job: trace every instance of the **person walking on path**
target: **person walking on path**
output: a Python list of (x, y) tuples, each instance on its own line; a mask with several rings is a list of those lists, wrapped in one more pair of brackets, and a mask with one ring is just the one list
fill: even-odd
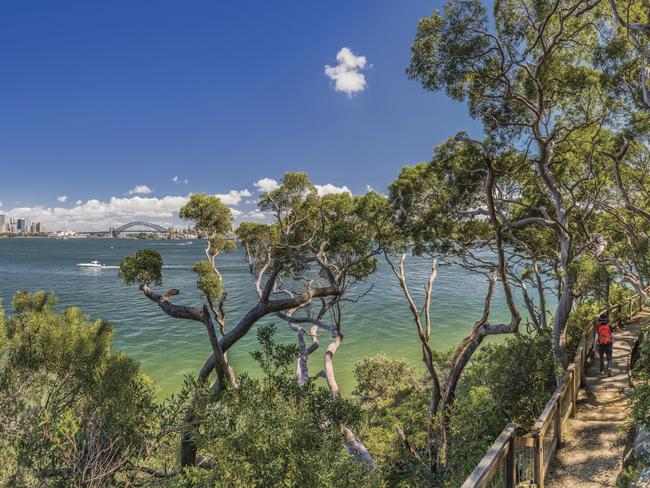
[[(607, 314), (601, 314), (598, 319), (596, 329), (596, 335), (594, 345), (598, 347), (599, 358), (600, 362), (600, 375), (607, 374), (607, 376), (611, 376), (613, 343), (613, 330), (608, 318)], [(604, 360), (606, 356), (607, 360), (607, 365), (606, 370)]]

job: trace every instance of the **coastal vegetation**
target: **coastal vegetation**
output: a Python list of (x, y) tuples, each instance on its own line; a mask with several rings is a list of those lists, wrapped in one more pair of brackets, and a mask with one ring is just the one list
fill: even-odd
[[(206, 257), (192, 266), (201, 300), (192, 306), (179, 303), (173, 277), (163, 276), (163, 259), (155, 249), (142, 249), (122, 261), (118, 276), (127, 285), (133, 285), (164, 314), (202, 328), (206, 334), (206, 361), (171, 399), (156, 400), (154, 384), (140, 370), (137, 363), (111, 348), (112, 328), (105, 322), (92, 320), (78, 309), (55, 310), (55, 297), (45, 292), (16, 294), (7, 317), (0, 313), (0, 482), (9, 486), (408, 486), (459, 487), (507, 422), (529, 427), (541, 411), (572, 358), (585, 324), (603, 309), (644, 291), (650, 282), (649, 244), (650, 216), (648, 122), (648, 7), (642, 2), (585, 0), (538, 2), (524, 0), (496, 2), (491, 16), (478, 0), (450, 0), (443, 10), (419, 21), (407, 74), (426, 90), (441, 91), (466, 104), (471, 115), (481, 123), (482, 138), (459, 132), (435, 148), (431, 161), (403, 167), (385, 194), (320, 194), (304, 172), (286, 172), (279, 187), (260, 196), (259, 207), (270, 223), (243, 222), (234, 230), (231, 210), (215, 196), (194, 193), (179, 213), (204, 239)], [(422, 371), (391, 355), (391, 344), (356, 364), (354, 393), (345, 398), (336, 380), (336, 353), (356, 331), (346, 312), (374, 290), (367, 282), (380, 266), (388, 266), (403, 294), (421, 350)], [(467, 325), (468, 334), (450, 351), (439, 350), (431, 315), (439, 263), (460, 266), (484, 278), (484, 311)], [(227, 299), (239, 290), (228, 290), (220, 272), (220, 256), (233, 250), (232, 231), (243, 248), (255, 298), (244, 313), (232, 316)], [(632, 412), (637, 422), (647, 427), (650, 416), (647, 343), (642, 348)], [(233, 368), (228, 355), (249, 333), (258, 336), (253, 357), (263, 373), (259, 379)], [(430, 259), (428, 279), (418, 284), (407, 273), (411, 254)], [(495, 319), (491, 305), (496, 294), (503, 296), (508, 310), (504, 320)], [(279, 343), (275, 332), (282, 326), (295, 333), (295, 343)], [(391, 327), (378, 312), (377, 327)], [(420, 304), (411, 290), (424, 288)], [(273, 318), (274, 325), (259, 325), (262, 318)], [(323, 368), (310, 369), (318, 355)]]

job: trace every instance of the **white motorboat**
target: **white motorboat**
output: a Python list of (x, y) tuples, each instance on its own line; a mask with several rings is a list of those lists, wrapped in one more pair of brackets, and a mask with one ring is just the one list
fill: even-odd
[(78, 268), (91, 269), (103, 269), (101, 268), (105, 267), (96, 260), (94, 260), (88, 263), (79, 263), (76, 265)]

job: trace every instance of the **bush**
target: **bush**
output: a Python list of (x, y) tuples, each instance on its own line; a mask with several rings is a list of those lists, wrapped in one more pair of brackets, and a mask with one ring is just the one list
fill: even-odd
[(391, 358), (384, 354), (364, 358), (355, 364), (354, 373), (357, 384), (354, 393), (364, 415), (366, 446), (377, 462), (382, 480), (390, 486), (409, 486), (418, 485), (424, 480), (427, 473), (424, 465), (407, 452), (396, 433), (396, 426), (401, 428), (414, 448), (425, 457), (427, 413), (431, 396), (431, 390), (425, 379), (417, 374), (414, 368), (405, 361)]
[(568, 320), (565, 334), (566, 342), (566, 354), (569, 361), (572, 362), (586, 326), (592, 322), (605, 308), (605, 303), (601, 301), (592, 298), (584, 301), (576, 307), (575, 307)]
[(123, 485), (125, 479), (133, 474), (134, 465), (145, 457), (148, 440), (155, 428), (155, 410), (152, 383), (139, 370), (138, 364), (124, 355), (111, 351), (112, 327), (106, 322), (92, 321), (79, 309), (71, 308), (57, 314), (54, 309), (56, 300), (53, 295), (41, 292), (31, 294), (22, 292), (15, 295), (13, 306), (15, 314), (6, 320), (6, 340), (2, 343), (0, 371), (0, 483), (4, 486), (69, 485), (94, 487)]
[(480, 460), (508, 422), (514, 422), (523, 427), (530, 427), (542, 411), (555, 388), (555, 366), (551, 346), (551, 338), (549, 333), (538, 333), (530, 336), (518, 335), (510, 337), (499, 343), (487, 344), (475, 355), (458, 386), (456, 400), (452, 407), (446, 479), (446, 486), (459, 486)]
[(639, 345), (638, 355), (633, 372), (633, 378), (635, 383), (635, 387), (630, 396), (630, 401), (632, 416), (634, 423), (647, 429), (650, 429), (650, 342), (647, 338), (650, 331), (647, 327), (643, 333), (647, 339)]
[[(272, 326), (259, 328), (258, 337), (261, 347), (254, 355), (264, 373), (263, 379), (241, 376), (238, 390), (228, 389), (221, 395), (204, 396), (195, 406), (195, 414), (199, 422), (197, 447), (204, 461), (204, 467), (191, 468), (185, 472), (185, 480), (202, 487), (274, 487), (278, 486), (313, 487), (370, 486), (374, 484), (372, 475), (350, 455), (345, 451), (340, 427), (341, 423), (357, 430), (361, 412), (350, 402), (333, 398), (328, 390), (314, 387), (313, 382), (305, 387), (297, 385), (293, 373), (297, 352), (296, 347), (277, 344), (273, 339), (275, 330)], [(185, 482), (177, 479), (174, 483)]]
[(354, 373), (357, 384), (353, 393), (358, 399), (362, 408), (371, 408), (392, 400), (402, 391), (409, 392), (414, 388), (418, 380), (414, 367), (403, 360), (394, 359), (381, 353), (374, 356), (363, 358), (355, 364)]

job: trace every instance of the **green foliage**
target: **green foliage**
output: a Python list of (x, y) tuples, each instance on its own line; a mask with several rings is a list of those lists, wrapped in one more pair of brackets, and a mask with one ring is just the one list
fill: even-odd
[(630, 396), (630, 401), (632, 416), (635, 425), (650, 429), (650, 342), (647, 338), (650, 331), (646, 327), (643, 332), (646, 339), (640, 345), (638, 352), (638, 356), (633, 370), (634, 388)]
[(396, 434), (396, 426), (400, 427), (413, 445), (422, 451), (426, 441), (426, 417), (431, 393), (425, 380), (416, 374), (414, 368), (403, 360), (390, 358), (383, 353), (373, 356), (364, 358), (355, 364), (354, 373), (357, 384), (354, 393), (364, 415), (365, 423), (365, 444), (377, 463), (381, 479), (389, 486), (419, 486), (426, 480), (427, 472), (424, 464), (413, 457), (406, 449)]
[(224, 289), (222, 281), (219, 275), (215, 273), (211, 263), (204, 260), (196, 263), (192, 266), (192, 270), (197, 274), (197, 288), (205, 295), (207, 299), (213, 303), (217, 301), (222, 294)]
[(585, 255), (574, 261), (571, 266), (571, 271), (573, 275), (573, 289), (575, 297), (583, 297), (587, 296), (597, 299), (603, 304), (607, 302), (607, 296), (611, 281), (611, 276), (606, 266), (590, 255)]
[[(516, 335), (501, 342), (485, 344), (473, 358), (461, 379), (455, 400), (449, 412), (450, 434), (447, 467), (441, 485), (459, 487), (509, 421), (525, 427), (530, 426), (540, 414), (555, 388), (555, 366), (549, 333), (540, 333), (531, 336)], [(365, 418), (365, 443), (377, 462), (383, 480), (390, 486), (421, 486), (427, 483), (429, 475), (424, 462), (419, 461), (405, 449), (395, 432), (397, 425), (405, 432), (407, 438), (422, 460), (426, 461), (426, 417), (431, 397), (431, 385), (419, 377), (408, 363), (381, 355), (360, 360), (355, 367), (355, 377), (358, 383), (355, 392)], [(435, 362), (447, 363), (450, 354), (441, 354)], [(443, 385), (446, 368), (441, 364)], [(439, 427), (435, 419), (434, 436)]]
[(279, 271), (282, 276), (294, 277), (305, 273), (322, 247), (329, 265), (338, 270), (337, 279), (342, 283), (351, 283), (365, 279), (376, 270), (378, 263), (375, 256), (381, 252), (380, 242), (393, 231), (390, 210), (385, 197), (373, 192), (360, 196), (353, 196), (346, 192), (319, 196), (305, 173), (288, 173), (283, 176), (282, 186), (261, 196), (258, 207), (276, 217), (272, 225), (243, 222), (236, 233), (246, 249), (251, 269), (258, 268), (271, 256), (267, 272)]
[(138, 250), (135, 254), (126, 257), (121, 261), (118, 276), (125, 284), (130, 285), (137, 284), (141, 286), (158, 285), (162, 284), (162, 268), (163, 262), (159, 252), (153, 249)]
[(284, 383), (289, 376), (291, 368), (299, 354), (298, 346), (294, 344), (279, 344), (273, 339), (277, 329), (273, 323), (268, 325), (260, 327), (257, 332), (257, 339), (261, 349), (251, 353), (252, 357), (259, 365), (264, 374), (266, 379), (270, 381), (277, 380)]
[(154, 392), (150, 380), (140, 372), (138, 364), (124, 355), (111, 351), (112, 327), (106, 322), (92, 321), (79, 309), (71, 308), (57, 314), (53, 308), (55, 299), (53, 295), (40, 292), (32, 294), (21, 292), (14, 297), (15, 314), (6, 321), (6, 341), (0, 351), (0, 444), (0, 484), (14, 486), (69, 486), (122, 486), (136, 463), (145, 458), (148, 442), (154, 435), (156, 406), (153, 401)]
[(650, 383), (647, 382), (647, 376), (646, 381), (636, 386), (630, 395), (630, 399), (632, 410), (632, 416), (635, 424), (645, 428), (646, 429), (650, 429)]
[(616, 488), (627, 488), (631, 486), (635, 486), (634, 482), (639, 478), (640, 471), (638, 467), (630, 466), (625, 466), (618, 475), (616, 481)]
[(274, 342), (275, 327), (261, 327), (257, 334), (261, 349), (253, 354), (265, 374), (260, 381), (243, 375), (238, 389), (227, 390), (221, 398), (205, 397), (196, 407), (197, 416), (206, 420), (200, 423), (198, 441), (199, 453), (209, 462), (214, 461), (215, 469), (196, 468), (187, 470), (183, 480), (179, 479), (171, 486), (184, 486), (188, 481), (199, 487), (274, 487), (278, 486), (309, 487), (376, 486), (372, 476), (343, 449), (343, 439), (338, 425), (342, 422), (349, 426), (356, 426), (360, 412), (349, 402), (332, 398), (327, 390), (314, 388), (313, 384), (303, 387), (298, 386), (293, 377), (291, 366), (295, 364), (296, 352), (295, 346), (285, 346)]
[(585, 329), (605, 308), (605, 302), (592, 297), (592, 298), (582, 301), (572, 312), (567, 323), (565, 334), (567, 358), (571, 361), (574, 356)]
[(433, 159), (430, 163), (420, 163), (412, 167), (404, 167), (396, 180), (389, 185), (390, 201), (395, 217), (396, 226), (412, 244), (416, 254), (439, 251), (446, 252), (454, 252), (460, 242), (468, 242), (489, 236), (487, 222), (467, 218), (468, 213), (480, 206), (483, 193), (483, 181), (485, 174), (481, 156), (473, 146), (449, 140), (436, 147)]
[(512, 421), (523, 427), (530, 427), (542, 411), (555, 388), (555, 364), (551, 348), (551, 339), (549, 334), (541, 333), (529, 336), (516, 335), (501, 342), (486, 344), (475, 356), (458, 386), (456, 399), (451, 411), (451, 429), (450, 448), (448, 454), (447, 486), (459, 486), (483, 456), (507, 423)]
[(417, 384), (418, 379), (414, 367), (402, 360), (394, 359), (381, 353), (374, 356), (362, 358), (354, 365), (354, 373), (356, 384), (353, 394), (358, 398), (363, 408), (370, 408), (391, 400), (403, 390), (411, 388)]
[(287, 172), (284, 176), (280, 187), (272, 191), (261, 194), (259, 205), (260, 209), (275, 212), (279, 212), (284, 216), (291, 211), (295, 211), (301, 207), (308, 199), (315, 197), (316, 193), (315, 187), (311, 184), (307, 175), (301, 172)]
[[(6, 346), (6, 331), (4, 323), (4, 309), (2, 305), (2, 300), (0, 297), (0, 351), (4, 350)], [(1, 352), (0, 354), (0, 362), (1, 360)]]
[(478, 0), (449, 1), (445, 6), (444, 16), (436, 11), (429, 17), (420, 20), (415, 39), (411, 48), (411, 63), (407, 71), (410, 78), (420, 81), (427, 90), (438, 90), (444, 87), (452, 98), (459, 100), (465, 99), (466, 90), (471, 86), (474, 79), (470, 74), (475, 67), (475, 61), (488, 46), (487, 39), (479, 32), (487, 30), (488, 21), (485, 9)]
[(191, 195), (190, 200), (180, 209), (179, 214), (181, 218), (193, 221), (197, 231), (206, 233), (209, 236), (222, 235), (231, 231), (232, 227), (232, 217), (231, 210), (217, 197), (198, 193)]
[(236, 234), (239, 241), (245, 247), (249, 264), (253, 267), (261, 267), (267, 259), (269, 251), (274, 247), (279, 245), (278, 227), (276, 226), (254, 222), (242, 222), (236, 230)]
[(36, 312), (53, 311), (57, 301), (56, 296), (50, 292), (39, 291), (32, 293), (25, 291), (19, 291), (14, 294), (12, 302), (13, 308), (17, 314), (29, 312)]

